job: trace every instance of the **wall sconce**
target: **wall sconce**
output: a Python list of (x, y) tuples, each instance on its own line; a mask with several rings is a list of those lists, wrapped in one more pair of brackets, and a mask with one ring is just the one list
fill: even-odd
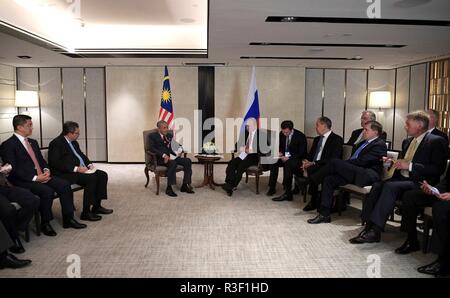
[(39, 99), (38, 92), (36, 91), (28, 91), (16, 90), (15, 102), (15, 106), (18, 108), (22, 107), (26, 108), (26, 112), (28, 112), (28, 108), (31, 107), (38, 107), (39, 105)]
[(372, 91), (371, 93), (370, 91), (369, 102), (369, 107), (372, 108), (378, 108), (380, 112), (382, 108), (383, 109), (391, 108), (391, 92), (389, 91)]

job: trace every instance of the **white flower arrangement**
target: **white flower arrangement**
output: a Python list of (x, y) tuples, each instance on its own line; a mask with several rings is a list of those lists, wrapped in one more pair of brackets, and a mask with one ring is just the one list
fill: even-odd
[(215, 154), (216, 152), (216, 148), (214, 143), (210, 141), (211, 142), (208, 142), (204, 144), (203, 145), (203, 151), (207, 154)]

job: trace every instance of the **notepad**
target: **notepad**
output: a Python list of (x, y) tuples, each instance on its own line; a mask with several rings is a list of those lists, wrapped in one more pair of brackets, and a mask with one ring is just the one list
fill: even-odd
[(96, 172), (96, 168), (91, 168), (93, 169), (90, 169), (83, 173), (86, 174), (92, 174)]

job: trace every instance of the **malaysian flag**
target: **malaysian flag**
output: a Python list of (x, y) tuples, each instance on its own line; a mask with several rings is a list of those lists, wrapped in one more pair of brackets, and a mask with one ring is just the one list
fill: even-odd
[(174, 116), (172, 102), (172, 98), (171, 94), (169, 77), (168, 72), (167, 66), (165, 66), (165, 72), (163, 82), (163, 88), (161, 96), (161, 103), (159, 115), (159, 120), (163, 120), (167, 122), (168, 124), (169, 129), (173, 130), (174, 126)]

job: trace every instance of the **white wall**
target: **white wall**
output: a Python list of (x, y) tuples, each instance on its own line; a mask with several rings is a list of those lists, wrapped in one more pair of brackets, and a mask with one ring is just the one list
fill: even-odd
[(13, 131), (12, 124), (12, 119), (16, 113), (16, 109), (14, 105), (16, 85), (16, 79), (15, 68), (11, 66), (0, 64), (0, 142), (2, 142), (11, 136)]

